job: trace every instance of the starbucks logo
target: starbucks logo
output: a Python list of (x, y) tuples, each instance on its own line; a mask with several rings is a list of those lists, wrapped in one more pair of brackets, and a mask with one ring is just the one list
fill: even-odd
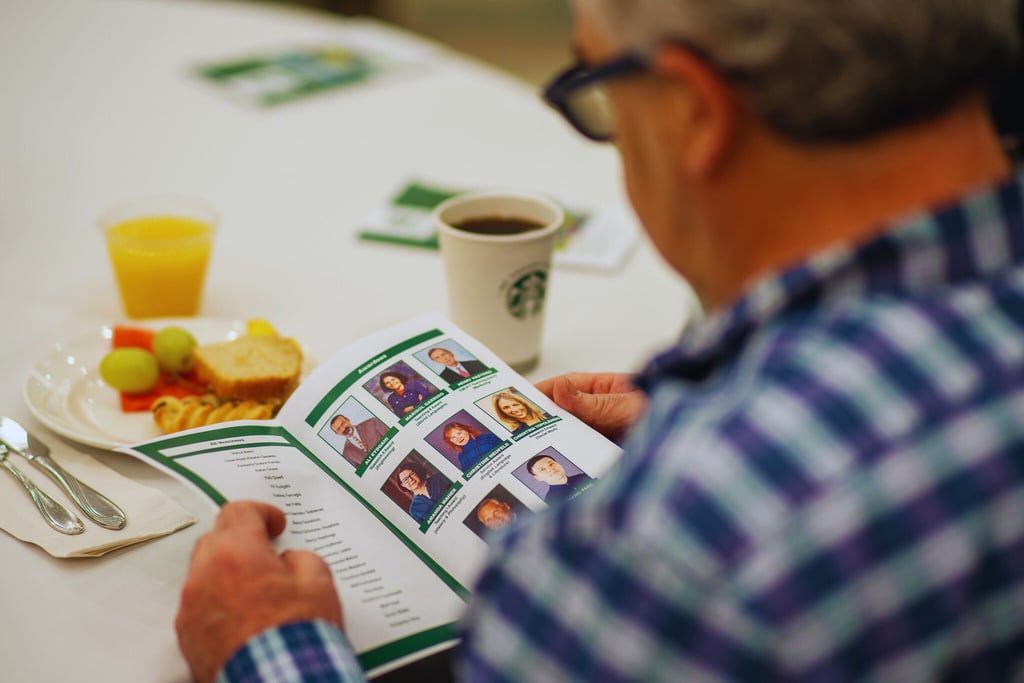
[(519, 319), (524, 319), (538, 315), (542, 311), (546, 289), (547, 272), (543, 270), (532, 270), (519, 276), (510, 283), (506, 292), (506, 305), (510, 314)]

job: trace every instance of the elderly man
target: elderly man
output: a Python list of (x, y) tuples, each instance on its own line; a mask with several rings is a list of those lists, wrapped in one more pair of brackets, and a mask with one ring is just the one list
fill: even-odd
[[(540, 383), (550, 397), (608, 435), (628, 434), (622, 466), (585, 495), (502, 536), (465, 618), (459, 672), (468, 681), (619, 681), (1024, 680), (1024, 273), (1024, 177), (1014, 175), (987, 113), (985, 87), (1014, 59), (1014, 0), (714, 0), (576, 0), (578, 66), (554, 83), (547, 96), (583, 134), (618, 144), (630, 197), (651, 239), (668, 263), (692, 283), (710, 313), (637, 377), (577, 374)], [(228, 679), (257, 652), (287, 662), (290, 654), (271, 644), (303, 639), (330, 653), (343, 676), (358, 676), (340, 634), (334, 594), (309, 555), (285, 556), (268, 579), (232, 580), (231, 553), (247, 557), (281, 526), (280, 518), (262, 506), (228, 506), (202, 548), (186, 584), (178, 625), (183, 651), (202, 681), (224, 668)], [(239, 595), (262, 596), (269, 581), (282, 613), (257, 614)]]

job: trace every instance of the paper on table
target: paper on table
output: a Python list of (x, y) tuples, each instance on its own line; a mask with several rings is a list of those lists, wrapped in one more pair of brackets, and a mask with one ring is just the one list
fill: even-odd
[(249, 106), (266, 107), (282, 104), (329, 91), (392, 78), (421, 70), (433, 47), (426, 43), (399, 42), (384, 34), (375, 32), (370, 26), (361, 26), (350, 32), (334, 32), (330, 38), (313, 45), (268, 47), (263, 50), (206, 62), (196, 67), (196, 73), (230, 99)]
[[(639, 231), (635, 220), (625, 206), (615, 203), (585, 208), (574, 202), (556, 198), (566, 213), (566, 220), (553, 257), (554, 265), (597, 270), (615, 270), (623, 264), (638, 240)], [(439, 246), (436, 230), (432, 221), (432, 211), (441, 202), (463, 190), (443, 188), (421, 180), (409, 180), (396, 190), (389, 200), (371, 207), (359, 222), (359, 239), (437, 250)]]
[(97, 461), (90, 456), (57, 446), (53, 450), (53, 457), (71, 474), (106, 495), (125, 511), (128, 521), (124, 529), (116, 531), (103, 528), (88, 519), (48, 477), (18, 454), (10, 453), (9, 459), (42, 489), (77, 515), (87, 527), (83, 533), (73, 536), (62, 534), (54, 530), (46, 523), (20, 483), (6, 471), (0, 473), (0, 528), (20, 540), (38, 545), (51, 555), (58, 558), (97, 557), (113, 550), (169, 534), (193, 524), (196, 520), (191, 514), (162, 492), (139, 484)]

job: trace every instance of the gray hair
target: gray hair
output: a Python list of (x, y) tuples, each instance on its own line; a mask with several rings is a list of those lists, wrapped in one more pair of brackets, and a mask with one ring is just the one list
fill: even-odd
[(659, 44), (676, 41), (688, 47), (737, 85), (766, 123), (780, 133), (799, 140), (846, 140), (864, 137), (937, 114), (970, 91), (987, 86), (1011, 68), (1018, 49), (1015, 19), (1016, 0), (580, 0), (620, 47), (650, 55)]

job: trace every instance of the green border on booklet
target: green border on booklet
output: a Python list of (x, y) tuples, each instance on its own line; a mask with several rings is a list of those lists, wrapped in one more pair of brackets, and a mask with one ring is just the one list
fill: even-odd
[(482, 458), (463, 474), (463, 479), (467, 481), (478, 473), (481, 469), (498, 455), (514, 445), (512, 441), (505, 440)]
[(373, 449), (367, 455), (357, 467), (355, 471), (357, 476), (361, 477), (366, 470), (370, 468), (375, 461), (380, 458), (381, 454), (388, 446), (392, 440), (399, 432), (398, 428), (393, 426), (384, 435)]
[(317, 423), (340, 396), (359, 381), (364, 375), (377, 366), (409, 349), (419, 345), (423, 342), (445, 335), (440, 329), (434, 329), (408, 339), (386, 350), (363, 363), (355, 370), (347, 375), (330, 390), (326, 394), (306, 417), (305, 422), (311, 427), (315, 427)]
[(437, 645), (458, 641), (458, 622), (450, 622), (386, 644), (367, 651), (357, 657), (363, 668), (369, 670)]
[(399, 425), (404, 426), (417, 417), (421, 413), (428, 409), (432, 405), (439, 401), (448, 394), (448, 389), (439, 389), (436, 393), (425, 399), (415, 406), (414, 409), (399, 419)]
[(562, 417), (555, 415), (535, 424), (520, 432), (515, 433), (511, 436), (513, 441), (518, 441), (534, 433), (542, 430), (549, 426), (554, 424), (562, 420)]
[(461, 379), (449, 385), (450, 390), (455, 391), (463, 388), (463, 387), (471, 385), (479, 381), (497, 374), (497, 370), (494, 368), (488, 368), (470, 376)]
[[(133, 448), (180, 474), (205, 492), (220, 506), (228, 501), (220, 492), (208, 485), (205, 481), (181, 465), (177, 461), (214, 452), (261, 446), (291, 446), (314, 464), (333, 481), (354, 497), (363, 506), (412, 553), (462, 600), (467, 601), (470, 595), (470, 591), (392, 523), (388, 518), (327, 466), (283, 427), (276, 425), (244, 425), (208, 431), (194, 434), (186, 432), (180, 436), (140, 445)], [(163, 455), (162, 450), (214, 440), (252, 436), (274, 436), (283, 437), (285, 442), (226, 443), (215, 447), (174, 456)]]
[(434, 506), (426, 519), (421, 524), (420, 531), (425, 533), (430, 527), (448, 504), (462, 488), (461, 482), (455, 481), (450, 488)]

